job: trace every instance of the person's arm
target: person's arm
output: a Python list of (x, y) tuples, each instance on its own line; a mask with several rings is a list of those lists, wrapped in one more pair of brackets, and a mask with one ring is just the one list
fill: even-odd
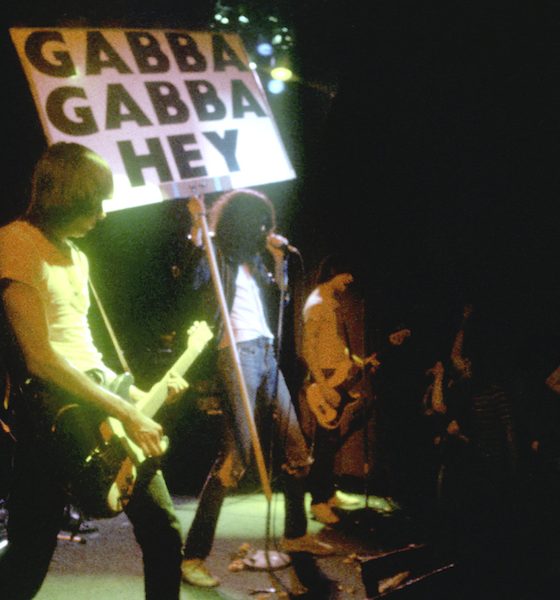
[(202, 247), (203, 243), (202, 218), (206, 216), (206, 211), (203, 197), (192, 197), (187, 201), (187, 206), (191, 219), (190, 241), (197, 247)]
[(274, 277), (278, 286), (281, 291), (286, 291), (288, 286), (288, 280), (286, 268), (285, 252), (282, 248), (287, 245), (288, 241), (286, 238), (275, 233), (270, 233), (267, 238), (267, 242), (266, 246), (274, 261)]
[[(166, 375), (167, 393), (166, 403), (172, 403), (176, 401), (181, 397), (183, 392), (190, 387), (188, 383), (180, 374), (170, 370)], [(152, 387), (148, 393), (136, 387), (135, 385), (131, 385), (129, 391), (129, 396), (133, 403), (137, 404), (143, 400), (150, 393), (152, 389), (159, 385), (159, 380)]]
[(37, 291), (29, 285), (11, 280), (3, 291), (3, 299), (6, 316), (21, 350), (26, 367), (30, 375), (61, 388), (88, 403), (101, 409), (122, 422), (131, 438), (148, 456), (158, 456), (163, 452), (160, 443), (162, 435), (161, 426), (141, 413), (134, 405), (127, 402), (115, 394), (97, 385), (84, 374), (77, 370), (62, 356), (54, 350), (49, 341), (48, 326), (43, 303)]
[(454, 367), (461, 375), (463, 377), (469, 378), (471, 375), (471, 364), (469, 359), (463, 356), (464, 336), (466, 323), (472, 313), (473, 310), (471, 305), (465, 305), (463, 312), (463, 318), (461, 326), (455, 337), (452, 347), (450, 358)]
[(557, 394), (560, 394), (560, 366), (558, 366), (547, 378), (545, 381), (547, 387)]
[(444, 368), (441, 361), (437, 361), (432, 368), (428, 370), (426, 374), (431, 374), (433, 377), (433, 382), (431, 390), (431, 406), (434, 411), (440, 414), (445, 414), (447, 411), (447, 407), (444, 401), (443, 390), (443, 384)]

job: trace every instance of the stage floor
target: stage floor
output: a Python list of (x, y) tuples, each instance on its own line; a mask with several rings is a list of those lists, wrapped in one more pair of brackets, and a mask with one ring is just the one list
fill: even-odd
[[(221, 586), (205, 590), (182, 583), (181, 600), (238, 600), (252, 598), (267, 600), (294, 598), (305, 600), (358, 600), (369, 598), (392, 600), (502, 600), (540, 600), (551, 597), (549, 589), (557, 589), (556, 581), (560, 566), (560, 550), (543, 543), (545, 538), (553, 541), (560, 532), (556, 527), (536, 532), (538, 536), (519, 537), (519, 546), (509, 546), (487, 537), (486, 548), (474, 546), (473, 558), (485, 555), (490, 562), (481, 562), (480, 558), (455, 565), (421, 536), (422, 529), (401, 510), (388, 510), (390, 505), (385, 498), (370, 495), (366, 509), (364, 496), (355, 495), (360, 503), (355, 509), (341, 512), (341, 523), (334, 527), (326, 527), (309, 518), (309, 530), (334, 546), (336, 552), (332, 556), (313, 559), (302, 553), (291, 556), (298, 568), (305, 566), (307, 573), (331, 582), (327, 592), (305, 593), (293, 563), (268, 573), (264, 568), (252, 569), (243, 563), (241, 571), (232, 567), (247, 550), (250, 555), (267, 547), (274, 552), (283, 530), (283, 495), (275, 493), (269, 504), (262, 493), (245, 489), (226, 499), (219, 521), (215, 543), (207, 564), (212, 573), (220, 578)], [(144, 597), (141, 556), (127, 517), (122, 514), (114, 518), (83, 522), (95, 530), (81, 535), (83, 542), (60, 539), (45, 582), (36, 598), (42, 600), (140, 600)], [(185, 536), (194, 516), (197, 505), (196, 497), (175, 494), (173, 497)], [(407, 571), (411, 573), (397, 588), (379, 594), (377, 584), (389, 575)], [(3, 529), (0, 533), (0, 544), (5, 537)], [(266, 542), (266, 531), (270, 532), (268, 546)]]
[[(102, 600), (112, 598), (123, 600), (137, 600), (143, 598), (141, 555), (133, 537), (132, 529), (125, 515), (120, 515), (114, 518), (87, 522), (99, 530), (82, 536), (86, 543), (60, 540), (46, 580), (38, 596), (37, 600)], [(241, 493), (227, 498), (220, 517), (215, 544), (207, 563), (212, 573), (220, 578), (222, 584), (211, 591), (182, 584), (181, 599), (215, 599), (276, 598), (301, 593), (292, 565), (270, 572), (246, 568), (238, 573), (228, 568), (245, 544), (253, 550), (264, 550), (267, 516), (269, 512), (272, 533), (269, 548), (273, 549), (283, 530), (283, 496), (275, 492), (270, 506), (261, 493)], [(375, 555), (381, 551), (380, 541), (360, 523), (352, 523), (348, 517), (355, 511), (347, 511), (343, 527), (329, 528), (309, 519), (309, 530), (335, 546), (336, 555), (316, 559), (316, 564), (323, 573), (338, 585), (338, 598), (366, 598), (359, 557)], [(173, 496), (185, 535), (193, 518), (197, 503), (195, 497)], [(379, 499), (370, 497), (369, 502), (375, 504)], [(358, 495), (362, 508), (366, 500)]]

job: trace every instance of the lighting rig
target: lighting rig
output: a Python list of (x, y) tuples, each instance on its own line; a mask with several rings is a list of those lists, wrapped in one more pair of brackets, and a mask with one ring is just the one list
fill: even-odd
[(293, 79), (294, 75), (292, 68), (292, 56), (295, 42), (293, 30), (288, 24), (285, 18), (271, 9), (256, 4), (225, 2), (217, 0), (209, 28), (220, 31), (235, 32), (241, 36), (250, 60), (250, 67), (258, 72), (261, 80), (270, 94), (281, 94), (286, 88), (286, 83)]

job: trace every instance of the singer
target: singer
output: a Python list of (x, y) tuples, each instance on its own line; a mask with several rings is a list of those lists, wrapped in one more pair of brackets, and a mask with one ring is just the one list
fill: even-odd
[[(274, 348), (274, 339), (266, 310), (270, 293), (287, 285), (283, 267), (286, 239), (274, 233), (275, 213), (271, 202), (265, 195), (253, 190), (243, 189), (224, 194), (213, 204), (209, 217), (209, 226), (214, 232), (217, 260), (236, 346), (252, 410), (263, 419), (273, 419), (275, 450), (280, 454), (283, 490), (285, 497), (285, 531), (279, 547), (285, 552), (308, 552), (319, 555), (332, 554), (332, 547), (307, 534), (307, 520), (304, 505), (305, 481), (312, 461), (298, 422), (283, 375), (278, 366)], [(197, 510), (185, 542), (182, 569), (183, 580), (195, 586), (212, 587), (219, 585), (219, 580), (211, 574), (204, 562), (211, 552), (219, 515), (227, 490), (236, 486), (245, 472), (251, 457), (251, 438), (231, 357), (219, 318), (216, 336), (218, 342), (216, 371), (224, 392), (225, 431), (222, 451), (212, 468), (201, 493)], [(205, 209), (203, 201), (193, 197), (188, 204), (192, 223), (188, 261), (193, 281), (193, 290), (198, 290), (206, 308), (216, 306), (203, 291), (211, 288), (211, 275), (203, 246), (201, 216)], [(270, 257), (274, 261), (275, 278), (267, 272), (264, 261)], [(207, 319), (216, 320), (217, 311)]]

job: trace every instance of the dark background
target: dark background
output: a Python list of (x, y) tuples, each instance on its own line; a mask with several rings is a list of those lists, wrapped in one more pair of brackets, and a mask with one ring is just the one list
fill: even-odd
[[(366, 345), (373, 349), (386, 332), (400, 322), (413, 329), (410, 365), (417, 376), (437, 359), (448, 355), (464, 302), (472, 302), (485, 320), (484, 335), (489, 355), (500, 360), (517, 377), (539, 383), (560, 361), (560, 290), (558, 260), (559, 201), (558, 168), (560, 138), (558, 78), (560, 74), (560, 5), (551, 1), (525, 2), (387, 1), (284, 0), (280, 2), (244, 2), (251, 10), (275, 9), (295, 32), (294, 58), (299, 79), (283, 94), (269, 99), (298, 177), (295, 181), (261, 187), (277, 206), (280, 228), (301, 251), (303, 264), (291, 259), (296, 303), (305, 294), (318, 261), (327, 252), (344, 249), (356, 256), (367, 315)], [(91, 257), (92, 271), (131, 365), (139, 368), (147, 379), (166, 362), (161, 337), (189, 319), (170, 267), (180, 260), (180, 241), (190, 225), (182, 201), (175, 201), (111, 215), (83, 244)], [(4, 133), (2, 213), (4, 222), (26, 205), (31, 170), (45, 143), (29, 89), (8, 34), (9, 26), (133, 26), (207, 29), (213, 15), (213, 3), (160, 1), (79, 3), (62, 1), (47, 5), (24, 0), (10, 3), (3, 13), (2, 66)], [(293, 346), (292, 313), (288, 316), (286, 348)]]

